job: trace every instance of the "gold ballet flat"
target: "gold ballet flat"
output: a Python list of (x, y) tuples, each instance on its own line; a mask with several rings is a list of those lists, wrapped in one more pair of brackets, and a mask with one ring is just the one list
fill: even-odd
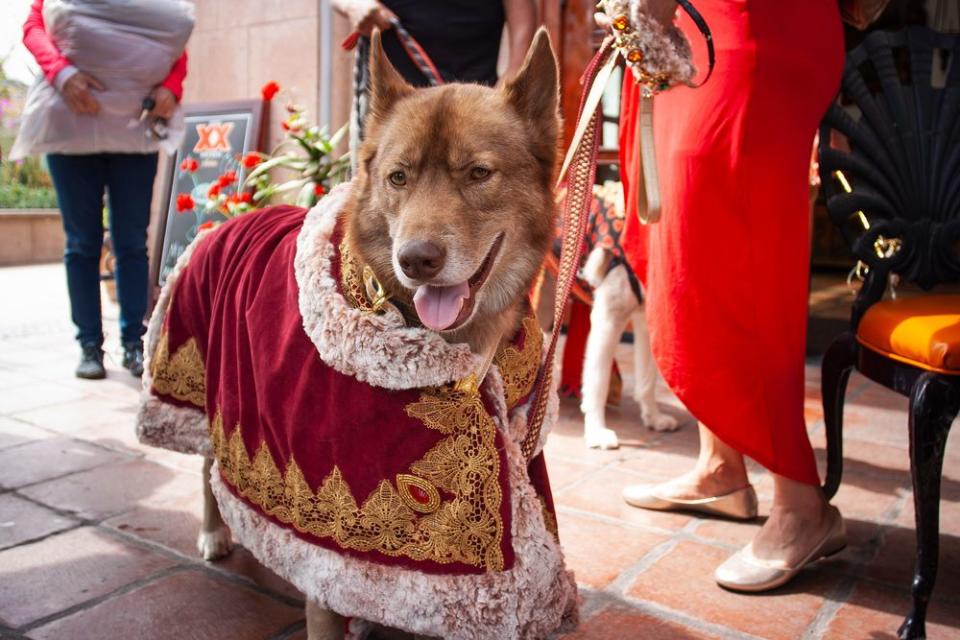
[(647, 485), (630, 485), (623, 490), (623, 499), (632, 506), (645, 509), (664, 511), (692, 511), (737, 520), (749, 520), (757, 517), (757, 497), (754, 488), (750, 485), (723, 495), (691, 500), (685, 500), (659, 497), (655, 492), (656, 487)]
[(764, 560), (754, 556), (751, 545), (746, 546), (731, 557), (716, 569), (714, 576), (717, 583), (727, 589), (743, 592), (760, 592), (774, 589), (785, 584), (795, 577), (803, 568), (820, 559), (840, 552), (847, 545), (847, 534), (842, 516), (835, 507), (829, 506), (829, 516), (831, 524), (827, 532), (801, 562), (791, 567), (787, 566), (781, 561)]

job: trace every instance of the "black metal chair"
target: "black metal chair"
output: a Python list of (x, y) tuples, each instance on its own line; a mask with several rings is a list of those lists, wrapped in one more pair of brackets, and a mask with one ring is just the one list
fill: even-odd
[[(865, 270), (865, 279), (853, 305), (850, 331), (833, 341), (822, 362), (822, 391), (828, 460), (824, 492), (831, 498), (839, 487), (842, 470), (842, 415), (847, 379), (854, 368), (870, 379), (909, 397), (909, 439), (917, 538), (912, 608), (899, 630), (900, 639), (924, 639), (926, 609), (934, 585), (938, 561), (940, 488), (944, 448), (950, 427), (960, 408), (960, 346), (947, 344), (960, 332), (960, 296), (926, 296), (884, 301), (891, 276), (927, 291), (937, 285), (960, 280), (960, 37), (917, 27), (895, 32), (875, 32), (848, 54), (840, 98), (824, 118), (820, 132), (820, 171), (829, 217), (843, 232)], [(938, 313), (941, 327), (924, 326)]]

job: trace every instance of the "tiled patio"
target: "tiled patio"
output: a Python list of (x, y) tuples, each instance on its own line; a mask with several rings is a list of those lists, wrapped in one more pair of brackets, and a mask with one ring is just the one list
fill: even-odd
[[(120, 368), (114, 352), (107, 381), (85, 382), (71, 376), (76, 359), (61, 266), (0, 269), (3, 304), (0, 314), (0, 638), (127, 640), (305, 638), (299, 593), (262, 567), (242, 548), (223, 562), (208, 564), (198, 559), (194, 546), (200, 511), (200, 460), (144, 447), (135, 442), (132, 424), (139, 384)], [(822, 638), (881, 640), (893, 637), (908, 606), (914, 548), (912, 502), (907, 457), (905, 400), (857, 377), (851, 381), (846, 433), (847, 471), (836, 502), (847, 518), (853, 544), (841, 554), (804, 572), (794, 583), (767, 596), (742, 596), (723, 591), (710, 580), (713, 568), (754, 533), (758, 525), (630, 509), (618, 497), (624, 484), (664, 480), (687, 468), (696, 454), (696, 432), (687, 414), (673, 404), (686, 423), (678, 433), (659, 435), (637, 427), (637, 408), (630, 400), (610, 414), (625, 447), (613, 452), (587, 451), (582, 444), (577, 407), (565, 401), (562, 424), (548, 444), (548, 461), (557, 499), (561, 539), (582, 590), (582, 624), (569, 639)], [(956, 433), (948, 448), (943, 487), (940, 575), (927, 626), (930, 639), (960, 638), (960, 435)], [(817, 363), (807, 367), (807, 417), (818, 455), (824, 457)], [(751, 468), (764, 514), (770, 505), (771, 479), (757, 466)], [(109, 348), (116, 348), (115, 312), (108, 309)]]

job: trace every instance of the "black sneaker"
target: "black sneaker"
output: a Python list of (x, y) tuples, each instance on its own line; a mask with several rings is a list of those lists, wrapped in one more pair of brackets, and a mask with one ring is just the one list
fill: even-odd
[(125, 343), (123, 346), (123, 353), (122, 366), (130, 371), (131, 374), (136, 377), (142, 377), (144, 370), (144, 352), (142, 342), (136, 342), (134, 343)]
[(80, 362), (76, 370), (75, 374), (78, 378), (87, 379), (104, 379), (106, 376), (106, 371), (103, 364), (104, 351), (97, 345), (92, 344), (82, 346), (82, 354)]

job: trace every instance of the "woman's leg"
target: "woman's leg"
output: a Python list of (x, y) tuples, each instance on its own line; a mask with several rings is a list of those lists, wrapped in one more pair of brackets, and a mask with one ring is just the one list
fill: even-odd
[[(774, 498), (769, 517), (752, 542), (753, 553), (759, 558), (785, 561), (789, 567), (803, 559), (817, 541), (821, 540), (831, 525), (828, 504), (819, 486), (798, 482), (773, 473), (774, 483)], [(663, 499), (692, 500), (724, 495), (746, 486), (749, 482), (742, 455), (721, 441), (708, 428), (700, 424), (700, 452), (694, 469), (675, 479), (657, 486), (654, 492)]]
[(55, 188), (66, 238), (64, 257), (71, 308), (72, 321), (77, 326), (77, 339), (83, 347), (100, 347), (103, 341), (101, 315), (99, 268), (103, 239), (103, 196), (105, 184), (105, 163), (102, 155), (69, 155), (51, 154), (46, 159)]
[(144, 319), (147, 308), (149, 268), (146, 245), (153, 185), (157, 167), (157, 154), (109, 154), (107, 181), (110, 204), (110, 225), (112, 245), (116, 260), (117, 289), (120, 308), (120, 323), (121, 341), (125, 346), (139, 345), (144, 331)]
[(772, 473), (774, 481), (774, 499), (768, 519), (751, 543), (752, 552), (758, 559), (780, 561), (791, 567), (802, 561), (829, 530), (832, 524), (828, 502), (819, 486), (802, 483)]
[(692, 470), (675, 479), (657, 486), (655, 492), (657, 496), (668, 499), (692, 500), (724, 495), (748, 486), (749, 481), (742, 454), (720, 440), (704, 424), (699, 424), (699, 433), (700, 447), (697, 462)]

